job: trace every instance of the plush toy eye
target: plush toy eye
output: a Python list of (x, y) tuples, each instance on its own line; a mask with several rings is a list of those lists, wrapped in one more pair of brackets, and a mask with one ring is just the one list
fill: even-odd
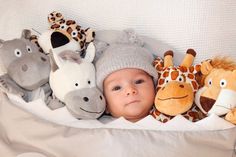
[(227, 83), (227, 81), (225, 79), (221, 79), (220, 82), (220, 87), (226, 87)]
[(77, 83), (75, 83), (75, 85), (77, 88), (79, 84)]
[(184, 77), (182, 76), (178, 76), (177, 81), (182, 82), (184, 82)]
[(212, 84), (212, 80), (210, 78), (208, 81), (208, 85), (211, 86)]
[(22, 53), (19, 49), (15, 49), (14, 54), (15, 52), (16, 57), (21, 57)]
[(88, 84), (91, 84), (91, 82), (92, 81), (88, 80)]
[(75, 30), (71, 32), (71, 36), (73, 37), (77, 37), (78, 34), (76, 30)]
[(26, 48), (28, 52), (28, 53), (32, 53), (32, 48), (30, 46), (26, 46)]
[(63, 23), (60, 27), (60, 29), (64, 30), (65, 28), (66, 30), (66, 25), (64, 24)]
[(170, 81), (169, 80), (167, 77), (165, 80), (165, 84), (166, 84)]

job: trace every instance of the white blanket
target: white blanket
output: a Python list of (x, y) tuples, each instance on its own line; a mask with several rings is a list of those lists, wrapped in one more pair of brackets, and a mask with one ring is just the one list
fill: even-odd
[(130, 122), (126, 120), (122, 117), (117, 119), (112, 118), (108, 116), (101, 117), (99, 120), (79, 120), (73, 117), (68, 111), (65, 106), (61, 108), (54, 110), (50, 110), (42, 99), (38, 99), (31, 102), (27, 103), (20, 97), (14, 95), (8, 94), (8, 96), (13, 103), (15, 105), (39, 117), (48, 121), (56, 123), (62, 125), (78, 128), (113, 128), (128, 129), (163, 130), (177, 130), (181, 131), (196, 130), (222, 130), (232, 128), (236, 126), (213, 114), (211, 116), (194, 123), (187, 120), (183, 116), (179, 115), (167, 123), (162, 123), (156, 120), (150, 115), (139, 121), (135, 123)]

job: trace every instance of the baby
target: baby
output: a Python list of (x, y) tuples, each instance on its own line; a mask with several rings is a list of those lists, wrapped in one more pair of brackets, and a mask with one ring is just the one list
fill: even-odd
[(155, 89), (154, 82), (157, 78), (157, 73), (155, 69), (152, 65), (153, 58), (151, 54), (144, 48), (139, 46), (126, 44), (113, 44), (106, 49), (96, 63), (97, 79), (97, 84), (101, 91), (103, 91), (105, 97), (107, 102), (107, 110), (114, 118), (123, 117), (128, 120), (132, 122), (138, 121), (148, 115), (150, 110), (153, 105), (155, 94)]

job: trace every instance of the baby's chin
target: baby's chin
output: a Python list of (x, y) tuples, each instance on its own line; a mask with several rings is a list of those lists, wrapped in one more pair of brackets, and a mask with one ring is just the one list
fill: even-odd
[(149, 110), (145, 111), (147, 110), (139, 110), (135, 109), (137, 110), (126, 111), (124, 115), (122, 116), (127, 120), (132, 122), (136, 122), (147, 116), (149, 112)]

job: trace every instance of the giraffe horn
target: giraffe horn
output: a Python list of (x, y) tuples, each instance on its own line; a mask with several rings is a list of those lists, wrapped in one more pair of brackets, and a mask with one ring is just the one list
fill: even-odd
[(196, 52), (192, 49), (188, 49), (184, 58), (181, 64), (181, 66), (188, 67), (190, 67), (192, 64), (196, 55)]
[(164, 53), (164, 67), (168, 67), (173, 66), (173, 51), (170, 50)]

